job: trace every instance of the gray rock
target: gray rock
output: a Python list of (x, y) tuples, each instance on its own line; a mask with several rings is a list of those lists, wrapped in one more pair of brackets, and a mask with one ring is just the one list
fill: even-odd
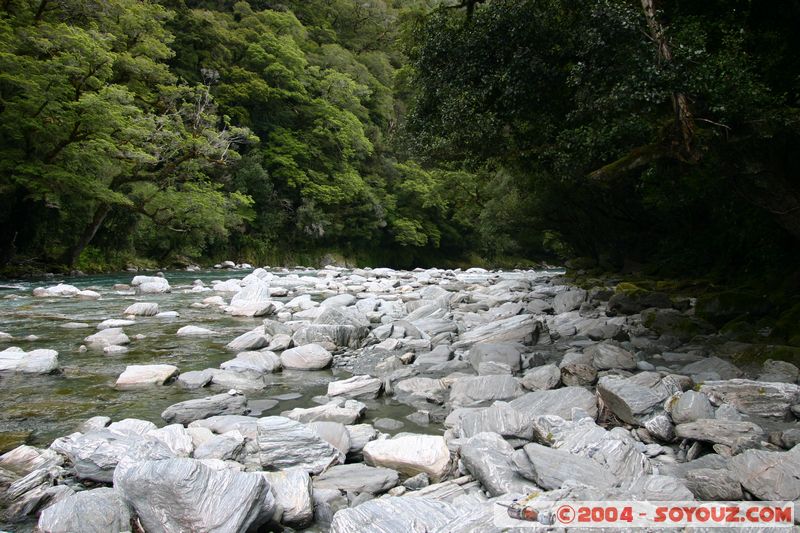
[(155, 365), (128, 365), (125, 370), (118, 378), (114, 386), (118, 389), (129, 389), (164, 385), (179, 374), (179, 369), (172, 365), (159, 364)]
[(249, 351), (238, 353), (234, 359), (223, 362), (220, 366), (221, 369), (237, 372), (251, 372), (259, 374), (273, 373), (279, 371), (282, 367), (280, 358), (274, 352), (268, 351)]
[(555, 314), (562, 314), (579, 308), (582, 303), (586, 300), (587, 292), (581, 289), (576, 290), (569, 290), (556, 295), (553, 301), (553, 307)]
[(363, 414), (363, 410), (358, 407), (345, 405), (341, 406), (335, 402), (330, 403), (310, 408), (296, 408), (289, 411), (284, 411), (280, 415), (303, 423), (319, 421), (338, 422), (344, 424), (351, 424), (360, 419)]
[(430, 435), (405, 434), (391, 439), (369, 441), (364, 447), (362, 452), (366, 463), (372, 466), (380, 466), (392, 469), (408, 475), (414, 475), (421, 472), (425, 473), (435, 480), (441, 479), (448, 470), (450, 463), (450, 454), (445, 441), (443, 437)]
[(724, 470), (711, 469), (705, 468), (693, 469), (686, 474), (686, 485), (692, 492), (697, 499), (705, 501), (735, 501), (743, 499), (742, 488), (740, 483), (731, 476), (731, 474)]
[(159, 307), (157, 303), (147, 302), (138, 302), (127, 307), (123, 314), (125, 315), (144, 316), (155, 316), (159, 311)]
[(597, 379), (597, 370), (594, 366), (592, 357), (588, 354), (575, 352), (568, 352), (564, 356), (559, 364), (561, 372), (561, 379), (564, 384), (568, 386), (591, 386)]
[(800, 375), (800, 369), (793, 364), (786, 361), (768, 359), (762, 366), (762, 372), (757, 379), (766, 382), (775, 382), (796, 383)]
[(533, 491), (537, 488), (534, 484), (520, 476), (516, 471), (511, 458), (515, 450), (501, 436), (495, 433), (479, 433), (466, 441), (461, 448), (461, 459), (465, 467), (482, 485), (491, 496), (497, 496), (508, 493), (517, 493), (526, 494)]
[(135, 276), (132, 281), (131, 284), (135, 289), (136, 294), (154, 294), (169, 293), (171, 288), (168, 282), (165, 278), (156, 276)]
[(276, 310), (275, 304), (270, 301), (270, 292), (269, 285), (264, 281), (256, 277), (252, 277), (250, 282), (240, 291), (232, 296), (230, 306), (226, 307), (226, 312), (234, 316), (256, 317), (271, 314)]
[(63, 457), (51, 449), (41, 449), (23, 444), (0, 456), (0, 471), (8, 471), (20, 476), (25, 476), (36, 470), (43, 469), (48, 469), (54, 466), (61, 466), (64, 462)]
[(635, 440), (627, 430), (616, 428), (609, 431), (599, 426), (590, 417), (583, 417), (569, 422), (551, 415), (537, 417), (532, 423), (536, 440), (561, 451), (592, 460), (605, 469), (608, 473), (622, 484), (626, 485), (643, 476), (648, 475), (653, 471), (651, 463), (642, 452), (641, 443)]
[(762, 417), (783, 419), (791, 417), (791, 406), (800, 403), (800, 386), (788, 383), (764, 382), (742, 379), (734, 379), (725, 381), (707, 381), (700, 386), (700, 392), (705, 393), (714, 404), (728, 403), (732, 405), (741, 413)]
[(307, 344), (302, 346), (284, 351), (281, 355), (281, 361), (284, 368), (296, 370), (316, 370), (325, 368), (331, 364), (332, 356), (330, 352), (318, 344)]
[(632, 353), (612, 343), (605, 342), (587, 347), (584, 353), (591, 357), (594, 367), (601, 370), (610, 369), (635, 369), (637, 366), (637, 359)]
[(472, 346), (469, 352), (469, 362), (475, 370), (479, 369), (480, 363), (487, 362), (496, 362), (508, 365), (512, 371), (516, 372), (520, 370), (521, 361), (520, 356), (521, 350), (519, 345), (508, 343), (491, 344), (485, 343), (479, 343)]
[(245, 443), (245, 437), (238, 431), (234, 430), (220, 435), (216, 435), (204, 442), (195, 449), (194, 454), (194, 459), (217, 459), (225, 461), (239, 461), (243, 454)]
[(532, 315), (518, 315), (506, 319), (494, 321), (470, 330), (460, 335), (459, 340), (453, 344), (452, 349), (464, 349), (478, 343), (517, 343), (528, 344), (536, 342), (542, 326)]
[(701, 419), (710, 419), (715, 417), (715, 412), (708, 398), (705, 394), (689, 390), (680, 395), (671, 407), (670, 415), (676, 424), (680, 424), (690, 422)]
[(566, 481), (571, 480), (593, 487), (606, 489), (614, 486), (616, 480), (607, 470), (591, 459), (572, 454), (566, 451), (543, 446), (535, 443), (527, 444), (522, 450), (514, 452), (514, 462), (519, 473), (525, 478), (535, 482), (537, 486), (547, 490), (560, 489)]
[(382, 494), (398, 484), (400, 475), (394, 470), (380, 467), (373, 467), (358, 463), (333, 466), (313, 480), (314, 489), (335, 489), (347, 492), (359, 493), (366, 492), (373, 494)]
[(113, 328), (107, 328), (85, 338), (83, 341), (95, 348), (104, 348), (108, 346), (130, 344), (130, 339), (121, 328), (111, 327)]
[(634, 480), (627, 488), (628, 493), (636, 500), (655, 501), (689, 501), (693, 500), (693, 494), (687, 487), (682, 479), (663, 475), (645, 475)]
[(677, 437), (682, 438), (725, 445), (730, 447), (743, 445), (748, 442), (751, 447), (757, 445), (765, 436), (764, 430), (753, 422), (710, 419), (701, 419), (696, 421), (676, 425), (675, 430)]
[(88, 433), (84, 435), (78, 434), (60, 439), (51, 446), (59, 452), (67, 456), (72, 463), (76, 474), (78, 478), (107, 483), (111, 482), (115, 471), (122, 462), (133, 462), (154, 459), (165, 459), (174, 457), (173, 452), (164, 444), (158, 440), (130, 433), (117, 432), (105, 429)]
[(531, 419), (537, 416), (546, 415), (555, 415), (565, 419), (571, 419), (572, 409), (576, 407), (582, 409), (594, 419), (597, 415), (597, 404), (595, 396), (587, 390), (581, 387), (566, 387), (564, 388), (528, 393), (510, 402), (510, 406)]
[[(459, 506), (427, 498), (411, 497), (386, 497), (368, 501), (356, 507), (341, 510), (334, 515), (331, 526), (331, 533), (350, 533), (371, 531), (385, 533), (415, 533), (457, 531), (467, 531), (470, 523), (474, 528), (478, 518), (486, 519), (486, 514), (491, 515), (491, 511), (479, 506)], [(461, 529), (456, 525), (459, 520), (467, 521)]]
[(58, 356), (58, 352), (54, 350), (44, 349), (37, 349), (27, 352), (15, 347), (12, 347), (0, 352), (0, 372), (15, 372), (31, 374), (48, 374), (56, 371), (59, 365)]
[(605, 376), (600, 379), (597, 386), (597, 391), (600, 397), (609, 409), (621, 420), (627, 423), (640, 426), (654, 414), (658, 414), (665, 399), (678, 390), (677, 384), (672, 388), (660, 383), (660, 375), (653, 373), (643, 373), (629, 378), (623, 378), (616, 376)]
[(211, 382), (213, 375), (212, 371), (206, 370), (201, 371), (191, 371), (180, 374), (176, 381), (178, 385), (186, 389), (196, 389), (205, 387)]
[(410, 490), (420, 490), (430, 485), (430, 480), (426, 473), (420, 473), (416, 475), (408, 478), (402, 484), (403, 487)]
[(118, 533), (130, 531), (131, 516), (128, 507), (118, 492), (113, 489), (103, 487), (95, 489), (79, 492), (67, 497), (48, 507), (41, 513), (38, 523), (38, 528), (44, 533), (72, 533), (80, 531), (82, 533)]
[(742, 371), (730, 362), (715, 356), (713, 356), (685, 365), (680, 371), (682, 374), (690, 376), (699, 375), (711, 372), (716, 373), (723, 380), (738, 378), (743, 375)]
[(347, 428), (344, 424), (338, 422), (320, 421), (308, 423), (308, 426), (315, 431), (318, 435), (335, 448), (345, 455), (350, 452), (351, 444), (350, 434)]
[(645, 421), (644, 426), (650, 435), (664, 442), (672, 442), (675, 438), (675, 432), (674, 427), (669, 417), (663, 414), (661, 414)]
[(211, 376), (211, 385), (226, 389), (247, 390), (263, 390), (267, 385), (264, 375), (260, 375), (253, 372), (241, 372), (228, 370), (212, 369), (207, 369)]
[(413, 377), (397, 382), (394, 387), (394, 392), (398, 399), (402, 401), (407, 398), (414, 399), (419, 399), (436, 403), (443, 403), (446, 388), (442, 381), (438, 379), (423, 377)]
[(162, 428), (149, 430), (145, 435), (160, 441), (168, 447), (176, 457), (188, 457), (194, 452), (194, 445), (191, 436), (183, 426), (178, 424), (172, 424)]
[(561, 371), (555, 364), (549, 364), (534, 368), (529, 371), (521, 378), (520, 383), (524, 388), (532, 391), (553, 389), (561, 382)]
[(378, 431), (370, 424), (357, 424), (355, 425), (347, 425), (346, 427), (350, 440), (350, 446), (349, 453), (354, 454), (360, 454), (364, 446), (370, 441), (376, 439), (378, 435)]
[(277, 514), (281, 514), (280, 523), (293, 528), (302, 528), (309, 525), (314, 515), (311, 477), (303, 468), (289, 468), (278, 472), (261, 472), (260, 474), (268, 480), (277, 505)]
[(773, 452), (757, 450), (748, 450), (734, 457), (730, 461), (729, 472), (744, 488), (748, 492), (758, 499), (768, 501), (797, 501), (800, 497), (800, 446), (795, 446), (792, 450), (784, 452)]
[(522, 390), (517, 379), (508, 375), (488, 375), (490, 376), (467, 377), (456, 380), (451, 386), (450, 395), (450, 402), (456, 407), (477, 406), (487, 402), (493, 402), (499, 400), (511, 400), (521, 395)]
[(349, 325), (339, 325), (314, 324), (298, 329), (292, 336), (292, 341), (296, 346), (300, 346), (317, 343), (322, 344), (331, 344), (338, 346), (354, 348), (358, 348), (368, 332), (368, 328)]
[(531, 441), (533, 435), (530, 423), (531, 417), (522, 411), (514, 408), (506, 402), (497, 401), (491, 407), (467, 410), (460, 418), (458, 429), (459, 436), (468, 438), (485, 432), (498, 434), (505, 438), (518, 438)]
[(85, 421), (78, 427), (77, 431), (83, 433), (87, 433), (91, 431), (96, 430), (102, 429), (108, 426), (111, 422), (111, 418), (104, 416), (96, 416), (90, 418)]
[(382, 389), (382, 380), (366, 375), (357, 375), (347, 379), (328, 383), (327, 395), (330, 397), (341, 396), (351, 398), (360, 398), (373, 399), (378, 397)]
[(240, 394), (224, 393), (204, 398), (184, 401), (171, 405), (161, 413), (161, 418), (170, 424), (175, 423), (186, 425), (193, 421), (224, 414), (235, 415), (242, 415), (248, 412), (246, 398)]
[(238, 472), (230, 469), (213, 470), (195, 459), (174, 459), (159, 461), (147, 461), (116, 471), (114, 478), (114, 486), (135, 511), (145, 531), (174, 532), (192, 531), (214, 533), (235, 533), (257, 527), (271, 519), (276, 506), (266, 479), (259, 474)]
[(715, 414), (715, 418), (722, 420), (742, 421), (742, 416), (737, 409), (733, 406), (727, 403), (723, 403), (716, 409)]
[(318, 474), (330, 466), (344, 462), (344, 454), (326, 441), (310, 427), (305, 424), (283, 417), (272, 416), (259, 419), (257, 423), (257, 440), (260, 451), (260, 462), (265, 469), (278, 470), (295, 467), (299, 467), (313, 474)]
[(226, 346), (227, 349), (231, 351), (239, 352), (255, 350), (266, 347), (270, 341), (270, 336), (265, 331), (264, 326), (260, 326), (241, 335), (229, 342)]
[(356, 297), (351, 294), (339, 294), (328, 298), (321, 302), (320, 307), (340, 308), (344, 308), (352, 305), (356, 303)]
[(512, 375), (513, 371), (507, 364), (491, 361), (480, 363), (478, 369), (478, 375), (482, 376), (487, 375)]
[(406, 425), (402, 422), (394, 419), (388, 418), (379, 418), (373, 421), (374, 427), (384, 431), (397, 431)]
[(214, 336), (218, 335), (218, 333), (209, 329), (191, 325), (187, 325), (182, 327), (177, 330), (176, 335), (182, 337), (207, 337)]

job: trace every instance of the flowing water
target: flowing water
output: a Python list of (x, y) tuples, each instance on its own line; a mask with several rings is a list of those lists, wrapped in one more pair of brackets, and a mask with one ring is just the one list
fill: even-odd
[[(248, 271), (216, 271), (201, 272), (165, 272), (173, 291), (167, 294), (135, 296), (131, 291), (114, 291), (113, 284), (130, 283), (133, 274), (127, 273), (49, 280), (45, 282), (0, 281), (0, 331), (11, 334), (15, 340), (0, 344), (0, 350), (15, 345), (27, 351), (38, 348), (48, 348), (59, 351), (61, 372), (53, 375), (0, 375), (0, 453), (24, 440), (29, 444), (47, 446), (55, 438), (71, 433), (83, 421), (92, 416), (105, 415), (114, 419), (141, 418), (163, 426), (160, 414), (166, 407), (177, 402), (218, 393), (220, 389), (184, 390), (175, 384), (120, 392), (114, 388), (115, 381), (128, 364), (173, 364), (183, 372), (216, 367), (235, 356), (224, 345), (237, 336), (261, 324), (261, 319), (232, 317), (214, 308), (194, 309), (189, 306), (217, 292), (188, 292), (194, 279), (202, 279), (208, 286), (213, 279), (243, 278)], [(281, 401), (261, 416), (274, 415), (293, 407), (313, 407), (312, 396), (325, 394), (328, 381), (350, 377), (345, 371), (334, 369), (314, 372), (286, 371), (268, 376), (269, 386), (261, 391), (245, 391), (248, 401), (270, 398), (288, 393), (300, 393), (303, 397)], [(136, 317), (136, 324), (123, 329), (132, 341), (126, 354), (107, 356), (100, 350), (79, 351), (85, 337), (96, 332), (96, 325), (106, 318), (123, 318), (123, 310), (136, 301), (157, 302), (161, 311), (178, 311), (179, 318)], [(366, 422), (383, 417), (399, 419), (406, 425), (400, 430), (440, 434), (440, 427), (420, 427), (402, 418), (414, 410), (387, 398), (367, 402), (368, 408)], [(75, 298), (34, 298), (31, 290), (36, 287), (54, 285), (60, 281), (102, 294), (100, 300), (82, 300)], [(213, 338), (179, 337), (174, 334), (180, 327), (191, 324), (217, 331), (221, 334)], [(69, 322), (89, 323), (88, 328), (70, 329), (62, 327)], [(300, 275), (316, 275), (316, 271), (302, 270), (293, 272)], [(272, 272), (278, 276), (293, 273), (281, 270)], [(37, 336), (36, 340), (22, 340), (29, 335)], [(220, 294), (228, 300), (231, 294)], [(279, 279), (272, 284), (279, 287)]]

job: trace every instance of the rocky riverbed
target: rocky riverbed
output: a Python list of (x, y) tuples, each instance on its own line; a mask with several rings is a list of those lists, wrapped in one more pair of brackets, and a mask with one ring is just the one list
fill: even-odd
[(329, 267), (320, 271), (267, 269), (129, 277), (124, 283), (86, 282), (6, 287), (0, 324), (1, 445), (8, 451), (0, 457), (0, 530), (60, 532), (163, 531), (231, 532), (307, 529), (337, 531), (492, 531), (497, 503), (536, 491), (541, 500), (778, 500), (800, 502), (800, 390), (797, 366), (776, 360), (740, 369), (729, 356), (742, 349), (694, 315), (693, 301), (656, 294), (632, 295), (602, 285), (587, 291), (572, 286), (557, 272), (532, 271), (344, 269)]

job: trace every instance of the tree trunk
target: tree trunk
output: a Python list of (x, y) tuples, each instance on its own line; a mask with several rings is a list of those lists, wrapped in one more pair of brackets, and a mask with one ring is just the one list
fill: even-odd
[[(694, 146), (694, 137), (695, 125), (687, 97), (684, 93), (677, 91), (672, 94), (671, 100), (675, 116), (675, 152), (684, 160), (690, 162), (697, 162), (697, 156)], [(672, 56), (663, 27), (656, 17), (655, 0), (641, 0), (641, 1), (651, 38), (657, 46), (659, 61), (666, 63), (672, 62)]]
[(92, 240), (111, 210), (111, 206), (107, 204), (100, 204), (97, 208), (90, 224), (86, 226), (79, 240), (73, 247), (69, 249), (64, 259), (66, 266), (71, 267), (75, 264), (83, 251)]

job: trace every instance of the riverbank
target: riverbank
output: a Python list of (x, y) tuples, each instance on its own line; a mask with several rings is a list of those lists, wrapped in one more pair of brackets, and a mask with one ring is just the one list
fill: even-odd
[[(537, 489), (541, 499), (799, 500), (795, 472), (800, 471), (800, 391), (797, 368), (790, 363), (740, 358), (760, 345), (740, 342), (699, 314), (698, 299), (641, 286), (565, 277), (563, 271), (531, 271), (346, 269), (331, 267), (321, 269), (190, 272), (166, 272), (166, 278), (81, 278), (70, 287), (36, 291), (31, 284), (9, 291), (2, 303), (4, 342), (25, 352), (2, 351), (3, 426), (29, 442), (0, 457), (0, 481), (7, 520), (18, 521), (15, 532), (80, 517), (82, 531), (94, 524), (127, 524), (132, 516), (149, 532), (163, 518), (174, 529), (196, 528), (224, 520), (234, 532), (262, 522), (347, 532), (383, 526), (405, 532), (416, 522), (438, 532), (492, 524), (494, 504)], [(186, 493), (227, 504), (197, 509)], [(776, 483), (763, 469), (776, 467), (789, 474)], [(90, 504), (104, 513), (84, 513)]]

